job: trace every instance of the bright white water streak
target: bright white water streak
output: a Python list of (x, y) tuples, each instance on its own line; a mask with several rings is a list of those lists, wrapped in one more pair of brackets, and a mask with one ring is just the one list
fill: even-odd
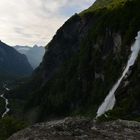
[(115, 96), (115, 92), (119, 86), (121, 82), (129, 70), (130, 67), (133, 66), (138, 56), (140, 49), (140, 31), (139, 31), (134, 44), (131, 48), (131, 54), (127, 63), (127, 65), (125, 69), (122, 74), (122, 75), (118, 80), (110, 91), (109, 93), (106, 97), (104, 101), (100, 106), (97, 112), (97, 116), (95, 117), (98, 117), (102, 115), (106, 112), (113, 109), (114, 106), (116, 101)]
[(2, 115), (2, 118), (6, 116), (4, 115), (8, 115), (7, 114), (10, 110), (8, 107), (8, 103), (9, 105), (8, 99), (5, 98), (3, 93), (1, 96), (0, 94), (0, 97), (4, 99), (5, 101), (5, 111)]
[[(4, 97), (4, 94), (1, 94), (0, 97), (4, 99), (5, 101), (5, 111), (2, 115), (2, 118), (5, 117), (10, 110), (8, 107), (9, 101), (8, 103), (8, 99)], [(6, 87), (5, 83), (3, 87), (5, 88), (5, 90), (9, 91), (10, 89)]]

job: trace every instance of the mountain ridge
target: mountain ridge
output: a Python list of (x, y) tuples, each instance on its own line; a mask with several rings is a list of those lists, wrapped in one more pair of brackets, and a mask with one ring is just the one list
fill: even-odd
[(28, 62), (28, 61), (25, 55), (23, 55), (19, 53), (14, 49), (1, 41), (0, 42), (0, 66), (1, 64), (0, 71), (1, 71), (0, 75), (4, 77), (4, 74), (7, 78), (8, 76), (8, 75), (13, 77), (20, 76), (18, 77), (22, 76), (26, 76), (31, 74), (32, 70), (32, 68)]
[[(137, 33), (140, 29), (140, 0), (111, 0), (113, 1), (98, 0), (88, 9), (78, 14), (74, 15), (60, 27), (50, 42), (46, 47), (47, 50), (40, 65), (34, 71), (29, 81), (25, 82), (6, 92), (6, 98), (9, 99), (9, 106), (10, 110), (9, 115), (14, 117), (14, 119), (20, 119), (25, 121), (30, 125), (36, 123), (38, 123), (17, 133), (10, 137), (12, 139), (27, 139), (25, 138), (37, 139), (41, 138), (48, 139), (81, 139), (89, 139), (96, 136), (102, 139), (139, 139), (139, 122), (135, 122), (140, 120), (140, 90), (139, 86), (140, 76), (140, 54), (138, 57), (134, 65), (129, 70), (121, 82), (114, 95), (116, 100), (114, 108), (94, 120), (97, 114), (97, 110), (116, 82), (121, 76), (126, 66), (131, 54), (131, 47), (135, 40)], [(25, 127), (26, 126), (11, 125), (13, 121), (10, 121), (4, 118), (6, 123), (13, 130), (13, 126), (16, 126), (15, 132)], [(74, 116), (72, 118), (61, 119), (68, 116)], [(9, 134), (3, 136), (6, 137), (10, 136), (13, 132)], [(82, 115), (87, 119), (80, 119)], [(3, 132), (7, 128), (0, 130)], [(75, 118), (75, 116), (80, 116), (79, 118)], [(102, 2), (106, 2), (105, 6)], [(4, 133), (0, 133), (2, 137)]]
[(41, 46), (34, 45), (33, 47), (26, 46), (22, 46), (16, 45), (18, 46), (14, 46), (15, 49), (22, 54), (26, 55), (27, 58), (29, 62), (33, 68), (33, 69), (37, 68), (42, 60), (45, 53), (45, 48)]
[[(48, 49), (41, 64), (34, 72), (31, 83), (32, 87), (27, 94), (31, 97), (25, 98), (28, 102), (25, 106), (25, 116), (29, 120), (35, 121), (35, 122), (47, 120), (49, 118), (62, 117), (74, 115), (81, 115), (95, 117), (99, 106), (106, 96), (109, 91), (121, 74), (123, 69), (125, 66), (130, 54), (130, 48), (134, 41), (137, 33), (140, 29), (140, 18), (139, 11), (140, 2), (137, 0), (129, 0), (125, 1), (119, 0), (121, 1), (113, 1), (116, 5), (112, 5), (112, 2), (108, 4), (107, 8), (104, 7), (96, 8), (96, 1), (92, 8), (95, 10), (91, 10), (91, 7), (82, 13), (76, 14), (69, 19), (57, 32), (50, 43), (45, 47)], [(108, 113), (108, 119), (114, 119), (118, 118), (139, 120), (139, 98), (138, 100), (139, 95), (138, 90), (135, 93), (135, 89), (138, 89), (139, 59), (139, 56), (135, 65), (136, 69), (133, 69), (132, 73), (127, 80), (123, 81), (116, 94), (117, 102), (114, 109)], [(123, 87), (123, 83), (128, 80), (133, 83), (127, 90)], [(127, 91), (126, 95), (122, 94), (123, 90)], [(133, 104), (131, 95), (136, 104)], [(31, 114), (35, 114), (33, 119)], [(135, 82), (136, 86), (133, 86)]]

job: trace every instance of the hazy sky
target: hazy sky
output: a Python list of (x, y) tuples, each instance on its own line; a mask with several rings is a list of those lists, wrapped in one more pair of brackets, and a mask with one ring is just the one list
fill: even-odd
[(72, 15), (77, 12), (79, 12), (89, 7), (95, 0), (0, 0), (0, 39), (6, 43), (10, 45), (32, 45), (36, 44), (41, 45), (46, 45), (50, 40), (53, 36), (59, 27)]

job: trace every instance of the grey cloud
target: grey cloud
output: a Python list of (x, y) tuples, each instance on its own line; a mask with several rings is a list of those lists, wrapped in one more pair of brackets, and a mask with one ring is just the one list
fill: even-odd
[[(91, 5), (94, 1), (94, 0), (64, 0), (16, 0), (8, 1), (10, 0), (0, 0), (0, 36), (5, 42), (10, 44), (13, 45), (19, 44), (24, 45), (31, 45), (31, 46), (36, 43), (39, 43), (39, 45), (44, 45), (48, 43), (52, 38), (56, 31), (64, 22), (66, 20), (73, 14), (72, 12), (78, 12), (81, 10), (86, 8)], [(71, 8), (74, 10), (71, 12)], [(69, 10), (64, 10), (67, 9)]]
[(15, 26), (14, 30), (17, 34), (27, 38), (32, 38), (33, 36), (33, 35), (25, 33), (24, 32), (24, 28), (16, 27)]

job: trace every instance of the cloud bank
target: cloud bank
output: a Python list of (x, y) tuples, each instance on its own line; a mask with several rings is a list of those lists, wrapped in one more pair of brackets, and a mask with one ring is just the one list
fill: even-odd
[(50, 41), (57, 30), (67, 19), (75, 13), (77, 13), (89, 7), (95, 0), (60, 0), (8, 0), (0, 0), (0, 39), (6, 43), (10, 44), (11, 45), (32, 45), (36, 44), (41, 45), (45, 45)]

